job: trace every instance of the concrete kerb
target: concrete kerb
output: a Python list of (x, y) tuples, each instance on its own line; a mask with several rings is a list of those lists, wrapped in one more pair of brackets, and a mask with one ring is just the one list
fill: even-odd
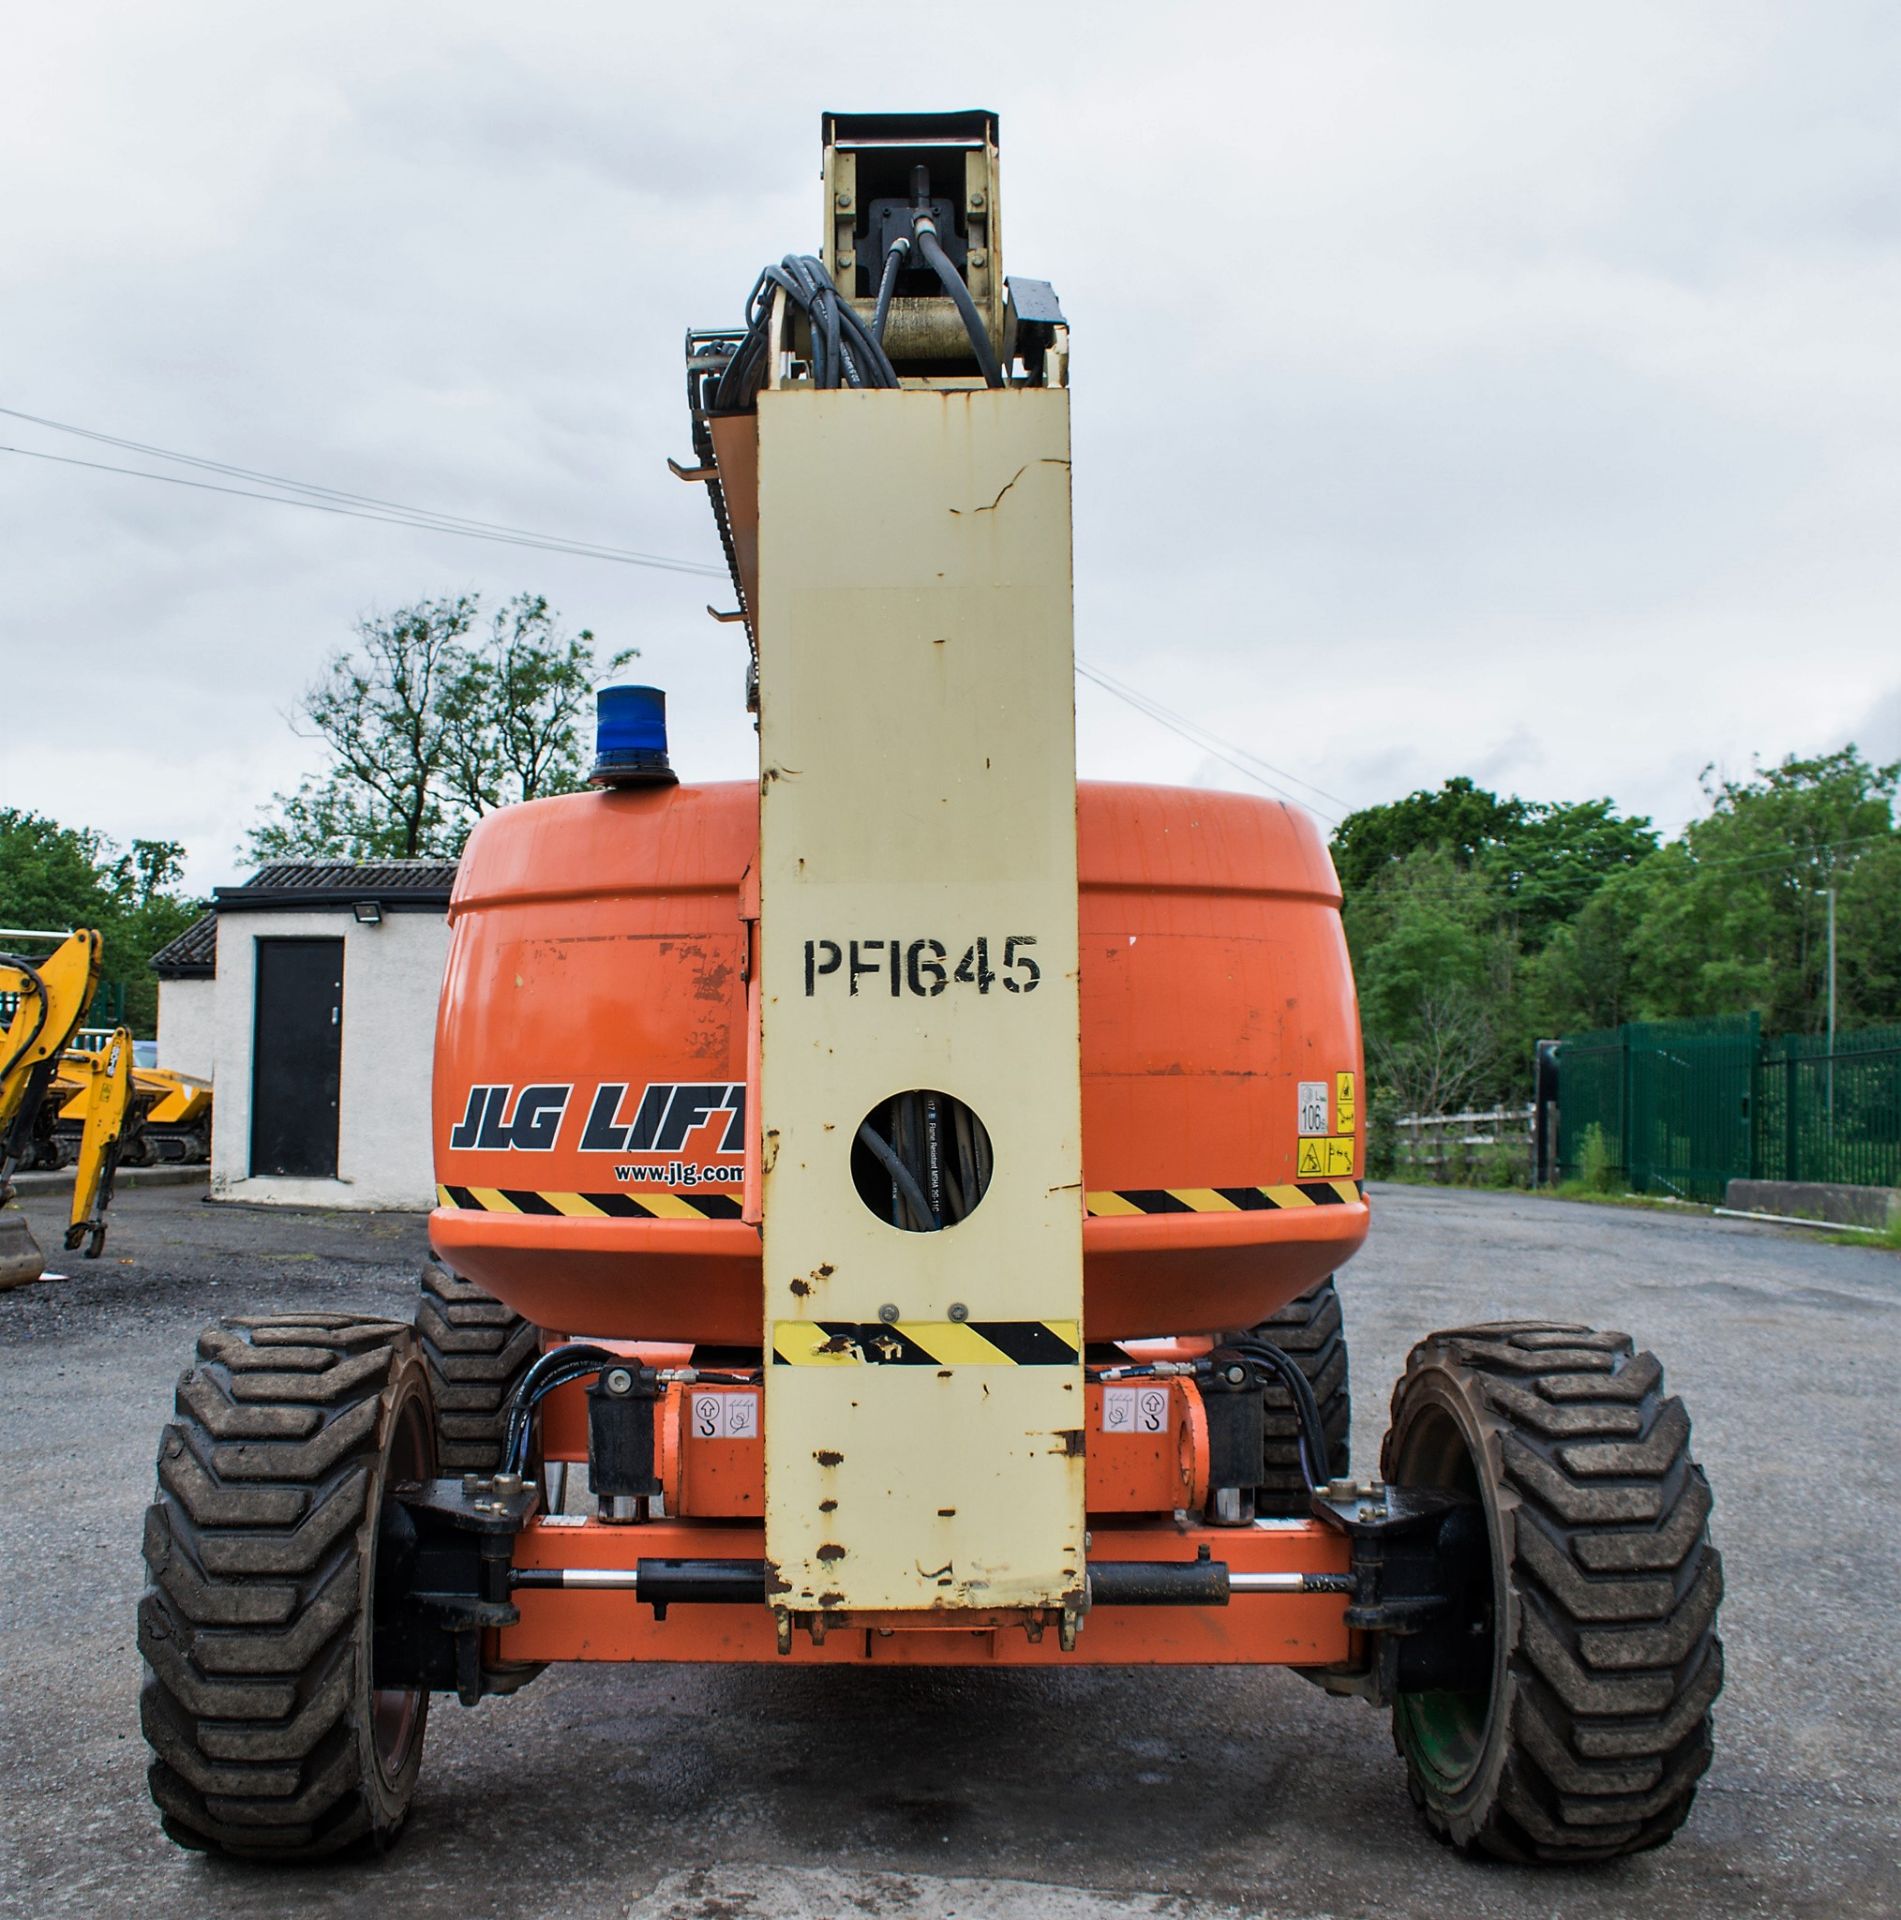
[[(120, 1167), (115, 1176), (115, 1189), (134, 1187), (171, 1187), (207, 1183), (209, 1168), (202, 1165), (161, 1165), (152, 1167)], [(71, 1168), (43, 1172), (25, 1172), (14, 1175), (13, 1185), (22, 1194), (70, 1191), (74, 1184), (74, 1173)]]
[(1880, 1232), (1901, 1222), (1901, 1189), (1831, 1183), (1752, 1180), (1732, 1180), (1726, 1185), (1726, 1208), (1747, 1213), (1778, 1216)]

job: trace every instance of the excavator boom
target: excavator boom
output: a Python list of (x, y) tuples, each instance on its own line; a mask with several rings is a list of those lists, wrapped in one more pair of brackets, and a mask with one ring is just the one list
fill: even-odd
[(84, 929), (60, 935), (0, 929), (0, 941), (56, 940), (52, 953), (38, 960), (0, 949), (0, 993), (9, 1009), (0, 1028), (0, 1290), (39, 1278), (45, 1260), (14, 1200), (13, 1173), (32, 1147), (49, 1098), (62, 1075), (79, 1075), (85, 1084), (82, 1138), (66, 1246), (96, 1259), (104, 1243), (104, 1221), (132, 1094), (130, 1033), (120, 1028), (99, 1055), (67, 1052), (97, 989), (102, 965), (102, 938), (96, 930)]

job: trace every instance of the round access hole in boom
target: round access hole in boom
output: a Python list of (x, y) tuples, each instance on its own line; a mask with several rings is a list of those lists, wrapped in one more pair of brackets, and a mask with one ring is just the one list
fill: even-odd
[(991, 1141), (983, 1122), (963, 1101), (935, 1089), (912, 1089), (881, 1100), (863, 1119), (850, 1149), (853, 1182), (867, 1209), (902, 1231), (936, 1231), (954, 1225), (974, 1212), (987, 1190), (992, 1174)]

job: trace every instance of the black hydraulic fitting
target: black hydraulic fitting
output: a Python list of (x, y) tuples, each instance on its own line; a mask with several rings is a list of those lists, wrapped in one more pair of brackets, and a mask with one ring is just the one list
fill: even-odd
[(651, 1497), (664, 1491), (655, 1470), (655, 1410), (662, 1388), (656, 1371), (631, 1361), (605, 1367), (587, 1392), (589, 1415), (589, 1486), (598, 1499)]
[(668, 1606), (681, 1603), (764, 1605), (767, 1595), (764, 1561), (690, 1560), (643, 1558), (637, 1562), (637, 1590), (639, 1598), (653, 1607), (656, 1619), (665, 1619)]
[(1264, 1379), (1259, 1362), (1231, 1349), (1219, 1348), (1209, 1355), (1199, 1376), (1209, 1438), (1209, 1518), (1217, 1524), (1247, 1524), (1254, 1518), (1255, 1492), (1262, 1478), (1265, 1449)]

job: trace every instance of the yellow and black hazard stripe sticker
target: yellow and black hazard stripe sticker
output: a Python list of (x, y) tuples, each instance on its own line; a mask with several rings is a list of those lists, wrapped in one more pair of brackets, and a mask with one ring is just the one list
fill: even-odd
[(1364, 1193), (1363, 1180), (1308, 1180), (1297, 1184), (1253, 1187), (1113, 1190), (1086, 1192), (1086, 1211), (1090, 1217), (1122, 1217), (1138, 1215), (1241, 1212), (1335, 1206), (1355, 1203)]
[(663, 1191), (584, 1193), (438, 1185), (438, 1204), (455, 1209), (526, 1215), (583, 1218), (687, 1220), (736, 1220), (742, 1217), (741, 1195), (731, 1190), (705, 1189), (682, 1193)]
[(976, 1365), (1013, 1366), (1076, 1366), (1081, 1360), (1081, 1328), (1075, 1321), (1003, 1320), (907, 1322), (777, 1321), (773, 1327), (774, 1365), (813, 1366), (906, 1365), (945, 1367)]

